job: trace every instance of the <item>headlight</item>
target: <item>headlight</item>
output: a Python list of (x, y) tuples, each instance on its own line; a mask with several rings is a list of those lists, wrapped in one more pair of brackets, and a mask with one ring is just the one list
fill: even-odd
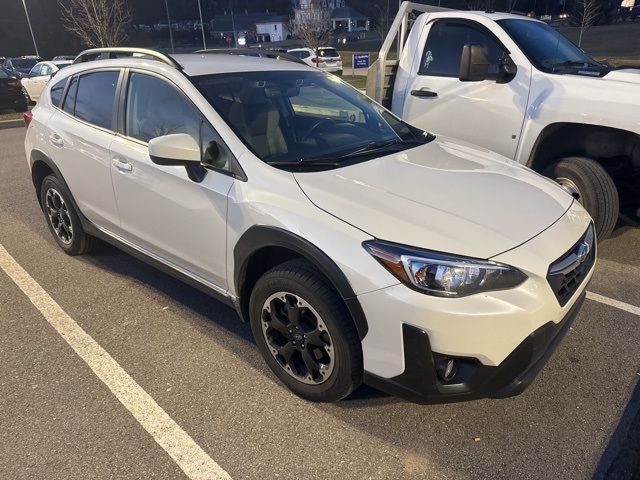
[(414, 289), (430, 295), (442, 297), (462, 297), (485, 291), (511, 289), (521, 284), (528, 278), (525, 274), (513, 267), (495, 262), (445, 254), (407, 247), (380, 241), (375, 240), (362, 243), (364, 248), (398, 279), (403, 283)]

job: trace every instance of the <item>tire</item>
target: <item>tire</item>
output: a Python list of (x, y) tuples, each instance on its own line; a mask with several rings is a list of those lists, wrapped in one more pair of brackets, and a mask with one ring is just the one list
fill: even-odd
[(54, 175), (48, 175), (42, 182), (40, 193), (40, 203), (49, 229), (61, 249), (71, 256), (84, 254), (92, 248), (95, 239), (83, 231), (80, 219), (70, 200), (70, 196), (61, 181)]
[[(562, 185), (579, 200), (594, 220), (595, 228), (598, 241), (606, 239), (612, 232), (617, 222), (619, 211), (619, 197), (617, 189), (611, 177), (600, 164), (593, 160), (585, 157), (568, 157), (560, 160), (545, 171), (545, 175), (555, 180)], [(577, 192), (572, 191), (577, 188)]]
[[(258, 280), (251, 294), (250, 303), (250, 323), (257, 346), (267, 364), (275, 374), (289, 389), (302, 398), (317, 402), (330, 402), (337, 401), (347, 396), (362, 383), (363, 371), (362, 348), (354, 323), (344, 304), (327, 279), (305, 260), (295, 259), (271, 269)], [(287, 307), (294, 309), (299, 308), (298, 320), (301, 329), (296, 331), (296, 315), (288, 315), (285, 322), (277, 322)], [(316, 363), (321, 367), (308, 370), (304, 355), (319, 359)], [(288, 364), (283, 356), (275, 352), (292, 352)], [(306, 340), (300, 338), (304, 332)], [(286, 325), (283, 335), (281, 328)], [(315, 324), (315, 330), (309, 328)]]

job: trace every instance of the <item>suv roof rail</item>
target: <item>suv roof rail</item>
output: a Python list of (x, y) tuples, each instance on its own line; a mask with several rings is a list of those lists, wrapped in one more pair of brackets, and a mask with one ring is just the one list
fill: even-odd
[(141, 48), (127, 47), (108, 47), (106, 48), (94, 48), (82, 51), (73, 61), (74, 64), (97, 60), (120, 58), (128, 56), (145, 57), (157, 60), (162, 62), (177, 69), (182, 70), (182, 66), (174, 59), (170, 56), (153, 50)]
[(306, 65), (304, 61), (292, 55), (275, 50), (270, 50), (262, 48), (246, 48), (242, 49), (231, 48), (229, 49), (207, 49), (195, 51), (196, 54), (225, 54), (232, 55), (251, 56), (284, 60)]

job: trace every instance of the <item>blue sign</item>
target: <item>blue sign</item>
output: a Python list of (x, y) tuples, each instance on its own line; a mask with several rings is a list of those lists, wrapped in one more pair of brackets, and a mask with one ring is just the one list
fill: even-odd
[(368, 68), (370, 65), (370, 54), (368, 53), (356, 53), (358, 54), (353, 54), (353, 68)]

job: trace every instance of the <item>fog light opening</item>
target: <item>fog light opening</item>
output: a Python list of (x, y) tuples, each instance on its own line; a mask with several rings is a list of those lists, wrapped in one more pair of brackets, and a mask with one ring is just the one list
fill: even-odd
[(439, 360), (436, 364), (436, 370), (437, 374), (441, 381), (445, 383), (449, 383), (455, 378), (457, 371), (457, 363), (453, 358), (444, 357)]

